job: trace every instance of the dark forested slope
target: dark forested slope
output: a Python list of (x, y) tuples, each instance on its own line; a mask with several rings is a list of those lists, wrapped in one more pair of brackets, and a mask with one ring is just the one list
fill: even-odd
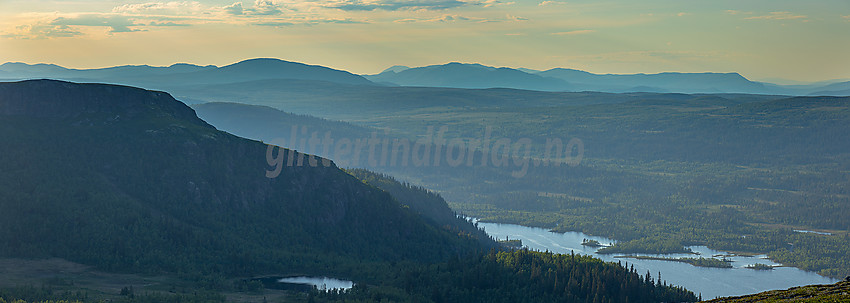
[[(109, 272), (168, 275), (196, 282), (191, 287), (235, 291), (223, 282), (265, 275), (309, 274), (338, 276), (354, 280), (358, 284), (349, 294), (315, 294), (294, 297), (322, 301), (379, 301), (383, 298), (398, 302), (556, 302), (566, 300), (611, 302), (626, 299), (633, 302), (694, 301), (692, 292), (661, 284), (623, 267), (591, 258), (519, 251), (483, 253), (482, 239), (471, 233), (437, 224), (446, 216), (445, 202), (422, 190), (386, 187), (388, 192), (409, 193), (397, 199), (337, 168), (330, 162), (274, 147), (221, 132), (196, 117), (192, 110), (166, 93), (113, 85), (72, 83), (49, 80), (0, 83), (0, 254), (0, 258), (61, 258)], [(68, 299), (94, 302), (99, 298), (23, 288), (0, 289), (0, 300), (23, 298), (29, 301)], [(126, 302), (149, 302), (164, 298), (176, 302), (195, 302), (203, 297), (161, 297), (156, 291)], [(269, 160), (291, 157), (298, 160), (270, 178)], [(434, 206), (433, 213), (411, 206), (423, 201)], [(371, 184), (392, 185), (390, 181), (368, 178)], [(212, 294), (215, 302), (223, 298)]]
[(476, 248), (473, 242), (451, 236), (427, 224), (415, 214), (403, 208), (389, 195), (366, 185), (333, 166), (286, 166), (277, 178), (267, 178), (267, 145), (222, 133), (196, 117), (191, 109), (164, 93), (111, 85), (81, 84), (44, 80), (0, 84), (0, 176), (0, 255), (20, 257), (59, 257), (108, 269), (133, 271), (212, 272), (241, 275), (256, 273), (315, 269), (304, 261), (333, 263), (341, 257), (369, 260), (438, 260)]
[(407, 183), (403, 183), (395, 179), (391, 176), (362, 169), (352, 169), (347, 171), (359, 179), (368, 184), (376, 187), (389, 193), (405, 206), (437, 225), (477, 239), (485, 246), (493, 246), (495, 243), (484, 231), (479, 229), (470, 222), (463, 218), (461, 218), (449, 207), (447, 203), (439, 194), (424, 188)]

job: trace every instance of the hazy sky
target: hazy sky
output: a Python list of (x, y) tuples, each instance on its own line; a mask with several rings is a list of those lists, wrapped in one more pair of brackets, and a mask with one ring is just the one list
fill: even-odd
[(519, 0), (314, 0), (176, 1), (0, 0), (0, 62), (54, 63), (68, 67), (85, 68), (132, 64), (167, 65), (179, 62), (224, 65), (254, 57), (272, 57), (347, 70), (356, 73), (376, 73), (392, 65), (420, 66), (458, 61), (488, 65), (545, 69), (556, 67), (573, 68), (598, 73), (651, 73), (667, 71), (694, 72), (738, 72), (751, 79), (781, 78), (804, 81), (850, 78), (850, 0), (663, 0), (583, 1)]

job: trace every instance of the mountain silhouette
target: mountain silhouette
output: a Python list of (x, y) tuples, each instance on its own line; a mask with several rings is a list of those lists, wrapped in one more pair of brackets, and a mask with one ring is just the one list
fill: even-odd
[(407, 69), (397, 72), (390, 70), (367, 78), (375, 82), (387, 82), (405, 86), (447, 87), (458, 88), (508, 88), (549, 91), (564, 91), (569, 89), (570, 85), (566, 82), (558, 79), (550, 78), (529, 74), (515, 69), (490, 67), (478, 64), (467, 64), (454, 62), (443, 65), (437, 65)]

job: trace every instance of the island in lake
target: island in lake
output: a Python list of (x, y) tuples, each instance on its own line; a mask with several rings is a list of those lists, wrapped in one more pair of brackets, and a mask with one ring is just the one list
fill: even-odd
[(774, 268), (774, 266), (764, 264), (760, 263), (754, 263), (756, 264), (749, 265), (744, 268), (747, 268), (757, 270), (773, 270)]
[(498, 240), (498, 243), (504, 247), (515, 249), (519, 249), (523, 247), (522, 241), (519, 239), (510, 239), (506, 237), (506, 239), (504, 240)]
[(707, 258), (700, 257), (698, 258), (686, 258), (684, 257), (678, 258), (658, 257), (646, 256), (616, 256), (616, 258), (630, 258), (646, 260), (656, 260), (678, 262), (687, 263), (695, 266), (702, 267), (725, 268), (732, 268), (731, 261), (725, 259)]
[(585, 246), (594, 247), (602, 247), (605, 245), (603, 245), (599, 242), (597, 240), (587, 239), (583, 239), (581, 245)]

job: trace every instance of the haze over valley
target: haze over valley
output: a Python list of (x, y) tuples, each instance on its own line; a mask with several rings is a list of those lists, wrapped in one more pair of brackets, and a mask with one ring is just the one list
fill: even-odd
[(805, 294), (810, 301), (846, 301), (850, 268), (850, 83), (849, 39), (850, 7), (846, 1), (775, 1), (694, 3), (606, 1), (278, 1), (11, 1), (0, 6), (0, 302), (669, 302), (782, 300)]

